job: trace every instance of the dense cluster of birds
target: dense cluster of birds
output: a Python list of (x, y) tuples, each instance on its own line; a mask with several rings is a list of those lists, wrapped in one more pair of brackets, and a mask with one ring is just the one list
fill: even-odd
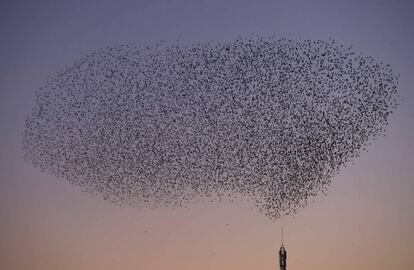
[(398, 106), (397, 79), (389, 66), (357, 53), (351, 47), (339, 45), (333, 40), (297, 40), (257, 37), (239, 38), (230, 42), (216, 43), (201, 43), (190, 45), (161, 43), (150, 47), (113, 46), (92, 53), (65, 68), (36, 91), (36, 103), (25, 124), (23, 147), (25, 158), (44, 171), (65, 179), (92, 193), (114, 202), (130, 205), (151, 207), (180, 206), (205, 198), (215, 199), (241, 197), (252, 200), (259, 210), (273, 220), (293, 213), (306, 205), (311, 197), (325, 192), (333, 176), (360, 153), (383, 132), (390, 114)]

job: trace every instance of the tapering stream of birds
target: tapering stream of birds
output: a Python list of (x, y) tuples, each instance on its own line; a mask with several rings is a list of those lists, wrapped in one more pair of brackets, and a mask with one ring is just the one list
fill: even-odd
[(36, 91), (36, 103), (25, 124), (23, 147), (25, 158), (43, 171), (65, 179), (87, 191), (117, 203), (148, 207), (175, 207), (189, 204), (203, 197), (219, 199), (236, 194), (253, 201), (259, 210), (273, 220), (285, 215), (290, 215), (306, 205), (311, 197), (325, 192), (335, 174), (354, 159), (384, 132), (389, 116), (398, 105), (397, 83), (398, 79), (389, 66), (364, 55), (355, 53), (351, 47), (338, 44), (333, 40), (297, 40), (255, 37), (239, 39), (230, 42), (187, 45), (162, 43), (145, 48), (120, 45), (99, 50), (83, 57), (72, 65), (66, 67)]

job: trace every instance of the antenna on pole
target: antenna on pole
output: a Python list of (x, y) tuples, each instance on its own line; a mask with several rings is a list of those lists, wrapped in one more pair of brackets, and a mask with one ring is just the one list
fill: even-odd
[(280, 270), (286, 270), (286, 266), (287, 254), (286, 250), (283, 244), (284, 239), (283, 238), (283, 224), (282, 222), (281, 235), (281, 240), (282, 242), (281, 246), (279, 250), (279, 262)]

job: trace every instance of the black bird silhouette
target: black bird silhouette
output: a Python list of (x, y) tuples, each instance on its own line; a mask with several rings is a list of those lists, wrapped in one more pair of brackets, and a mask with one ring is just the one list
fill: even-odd
[(397, 89), (398, 79), (389, 66), (376, 62), (373, 58), (355, 54), (350, 47), (338, 45), (333, 41), (277, 39), (273, 37), (239, 38), (232, 42), (212, 44), (200, 43), (190, 46), (162, 43), (152, 47), (140, 48), (122, 45), (99, 50), (84, 57), (61, 71), (36, 92), (36, 104), (26, 121), (23, 142), (25, 158), (44, 171), (65, 179), (87, 191), (116, 203), (154, 207), (165, 206), (180, 207), (204, 197), (212, 200), (226, 198), (234, 200), (240, 195), (252, 200), (260, 211), (272, 219), (295, 213), (298, 209), (307, 205), (309, 198), (325, 192), (333, 176), (383, 133), (389, 116), (398, 105)]

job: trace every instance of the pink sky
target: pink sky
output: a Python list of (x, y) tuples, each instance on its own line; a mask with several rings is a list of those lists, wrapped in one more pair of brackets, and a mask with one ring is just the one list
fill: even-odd
[[(0, 54), (0, 97), (0, 269), (54, 270), (59, 269), (142, 269), (213, 270), (277, 269), (277, 252), (280, 246), (280, 229), (283, 222), (285, 230), (285, 244), (288, 254), (288, 269), (344, 270), (353, 268), (366, 270), (411, 269), (414, 264), (414, 141), (414, 97), (413, 86), (414, 54), (413, 5), (405, 1), (373, 1), (362, 4), (358, 1), (303, 3), (295, 1), (192, 1), (115, 1), (69, 1), (60, 4), (50, 1), (18, 1), (0, 4), (0, 34), (2, 38)], [(401, 74), (399, 90), (403, 100), (397, 112), (393, 114), (385, 137), (381, 137), (351, 165), (344, 169), (334, 178), (326, 196), (321, 196), (295, 216), (272, 222), (246, 203), (208, 202), (193, 205), (188, 209), (139, 209), (117, 206), (88, 194), (62, 180), (41, 172), (21, 158), (21, 138), (25, 117), (34, 103), (34, 90), (43, 84), (46, 78), (85, 54), (100, 48), (121, 43), (150, 44), (163, 39), (172, 40), (179, 36), (187, 42), (234, 39), (237, 35), (252, 33), (322, 39), (332, 37), (392, 66), (396, 72)]]

